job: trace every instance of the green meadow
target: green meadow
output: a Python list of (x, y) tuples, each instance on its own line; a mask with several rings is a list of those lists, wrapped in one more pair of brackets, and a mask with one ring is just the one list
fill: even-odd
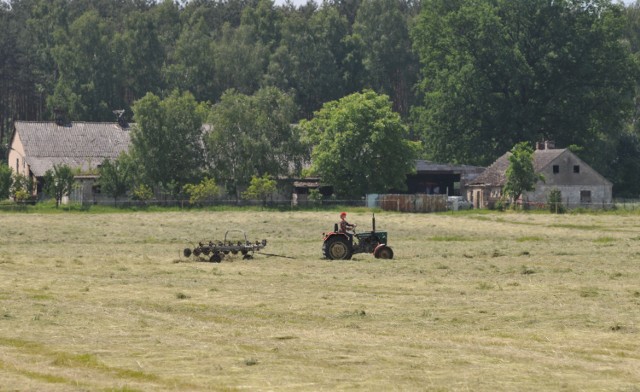
[[(432, 391), (640, 391), (640, 214), (565, 214), (475, 212), (439, 214), (376, 213), (376, 229), (387, 232), (396, 258), (382, 261), (361, 253), (346, 261), (328, 261), (321, 258), (322, 233), (331, 230), (338, 217), (338, 212), (218, 211), (86, 213), (0, 213), (0, 391), (249, 391), (421, 390)], [(267, 239), (268, 245), (251, 260), (231, 256), (218, 264), (182, 257), (182, 250), (201, 240), (221, 239), (231, 229), (243, 229), (251, 241)], [(354, 210), (347, 217), (362, 230), (370, 230), (371, 212)]]

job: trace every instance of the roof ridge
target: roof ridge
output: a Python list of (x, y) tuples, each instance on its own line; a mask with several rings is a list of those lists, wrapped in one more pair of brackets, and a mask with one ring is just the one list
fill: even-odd
[[(70, 124), (77, 124), (81, 123), (86, 124), (118, 124), (118, 122), (116, 121), (71, 121)], [(30, 120), (15, 120), (15, 123), (27, 123), (48, 124), (53, 124), (57, 125), (55, 121)]]

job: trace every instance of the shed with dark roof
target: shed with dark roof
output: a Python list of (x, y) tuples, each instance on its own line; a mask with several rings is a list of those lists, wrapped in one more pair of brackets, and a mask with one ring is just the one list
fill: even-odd
[[(545, 204), (551, 190), (559, 190), (563, 204), (568, 207), (575, 207), (579, 206), (590, 207), (608, 206), (612, 200), (612, 183), (597, 172), (568, 149), (557, 149), (548, 142), (543, 144), (539, 142), (533, 156), (533, 162), (535, 173), (543, 175), (543, 180), (538, 181), (534, 191), (524, 193), (517, 202), (541, 204)], [(503, 198), (503, 188), (506, 183), (506, 172), (509, 166), (509, 157), (512, 153), (508, 152), (499, 158), (481, 174), (468, 184), (467, 198), (475, 208), (492, 207), (495, 203)]]
[(462, 165), (439, 163), (423, 160), (416, 160), (416, 172), (407, 176), (407, 191), (402, 193), (415, 194), (437, 194), (451, 196), (462, 196), (466, 194), (466, 184), (471, 181), (484, 171), (484, 167), (466, 165)]

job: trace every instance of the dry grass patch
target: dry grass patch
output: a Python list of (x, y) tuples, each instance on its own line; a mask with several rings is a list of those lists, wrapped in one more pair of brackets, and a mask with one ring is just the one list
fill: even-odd
[[(334, 212), (188, 212), (110, 214), (0, 214), (0, 385), (10, 390), (357, 390), (634, 390), (640, 383), (640, 346), (638, 332), (640, 301), (640, 227), (634, 217), (602, 215), (486, 214), (452, 215), (377, 213), (377, 229), (387, 231), (396, 259), (378, 260), (369, 255), (356, 255), (350, 262), (321, 260), (321, 232), (330, 230), (337, 218)], [(264, 252), (296, 257), (289, 259), (258, 255), (250, 262), (235, 256), (216, 265), (181, 258), (182, 248), (200, 240), (221, 239), (228, 229), (243, 228), (252, 240), (265, 238), (270, 242)], [(352, 212), (349, 217), (364, 230), (372, 219), (367, 212)]]

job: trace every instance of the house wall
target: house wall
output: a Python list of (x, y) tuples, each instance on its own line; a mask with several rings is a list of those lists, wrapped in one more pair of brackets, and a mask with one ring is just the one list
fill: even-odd
[[(551, 190), (556, 189), (560, 190), (563, 203), (569, 207), (583, 205), (597, 205), (610, 204), (612, 201), (612, 184), (589, 166), (572, 153), (566, 151), (539, 172), (544, 176), (544, 181), (538, 182), (534, 191), (526, 193), (525, 200), (536, 203), (545, 203)], [(588, 192), (590, 195), (589, 201), (587, 201), (584, 194)]]
[[(542, 184), (538, 183), (534, 192), (530, 192), (525, 195), (525, 199), (530, 202), (537, 203), (546, 203), (549, 193), (554, 189), (558, 189), (561, 193), (561, 199), (563, 204), (569, 207), (586, 206), (584, 207), (592, 206), (596, 207), (612, 203), (612, 187), (605, 185), (555, 185), (551, 186), (547, 184)], [(583, 200), (582, 193), (588, 191), (590, 195), (589, 201)]]
[(42, 185), (32, 174), (30, 166), (26, 161), (26, 157), (23, 144), (17, 131), (13, 136), (11, 145), (9, 147), (7, 165), (17, 174), (22, 175), (30, 180), (33, 185), (33, 192), (32, 196), (38, 195), (41, 191), (41, 187)]
[(12, 168), (14, 172), (28, 177), (30, 172), (29, 166), (26, 162), (25, 157), (25, 153), (23, 145), (21, 141), (18, 133), (16, 133), (13, 138), (12, 143), (9, 149), (8, 158), (8, 165)]
[[(539, 172), (544, 176), (544, 183), (551, 186), (556, 185), (579, 185), (604, 184), (609, 182), (598, 173), (572, 153), (566, 151), (559, 156)], [(579, 171), (575, 172), (573, 168), (577, 166)], [(557, 173), (554, 169), (554, 166), (557, 166)]]
[(501, 199), (502, 193), (502, 188), (497, 186), (469, 186), (466, 193), (466, 198), (473, 206), (473, 208), (483, 208), (492, 207), (495, 203)]

